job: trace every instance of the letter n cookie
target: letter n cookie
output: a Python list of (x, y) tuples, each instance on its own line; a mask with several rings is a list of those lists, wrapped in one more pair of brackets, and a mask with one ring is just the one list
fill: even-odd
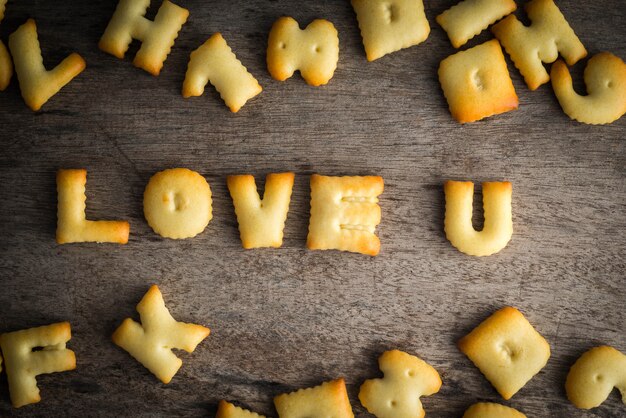
[(419, 398), (423, 396), (428, 396), (438, 392), (442, 383), (438, 372), (431, 366), (419, 358), (398, 350), (384, 352), (379, 359), (379, 367), (384, 374), (384, 378), (366, 380), (360, 388), (359, 399), (369, 412), (380, 418), (421, 418), (426, 415)]
[(453, 117), (461, 123), (473, 122), (494, 115), (517, 109), (518, 105), (518, 98), (514, 89), (501, 48), (497, 40), (491, 40), (475, 47), (454, 54), (444, 59), (440, 64), (438, 72), (439, 80)]
[(333, 177), (314, 174), (311, 178), (311, 211), (307, 244), (307, 249), (316, 250), (335, 249), (360, 253), (374, 256), (380, 252), (380, 240), (375, 234), (375, 229), (381, 219), (381, 210), (378, 204), (378, 197), (383, 191), (384, 185), (382, 177), (375, 176), (353, 177)]
[(458, 341), (458, 347), (476, 366), (491, 383), (504, 399), (508, 400), (516, 393), (535, 375), (545, 366), (550, 356), (550, 347), (546, 340), (537, 332), (520, 311), (511, 307), (506, 307), (497, 311), (493, 314), (467, 335)]
[(301, 389), (295, 392), (279, 395), (274, 398), (274, 402), (279, 418), (325, 418), (329, 417), (338, 418), (354, 418), (354, 417), (348, 397), (344, 379), (340, 378), (332, 381), (322, 383), (321, 385), (311, 388)]

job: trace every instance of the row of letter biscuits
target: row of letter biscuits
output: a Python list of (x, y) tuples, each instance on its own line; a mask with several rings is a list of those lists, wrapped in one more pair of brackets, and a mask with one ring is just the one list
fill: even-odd
[[(374, 230), (382, 219), (378, 198), (384, 188), (383, 178), (376, 176), (331, 177), (315, 174), (311, 178), (311, 207), (307, 248), (311, 250), (337, 249), (376, 256), (380, 250), (380, 241)], [(447, 237), (454, 247), (469, 255), (486, 256), (499, 252), (507, 245), (513, 235), (512, 216), (512, 185), (508, 182), (483, 182), (483, 201), (485, 224), (480, 232), (472, 227), (473, 182), (447, 181), (444, 186), (446, 204), (444, 228)], [(211, 188), (203, 176), (184, 167), (161, 171), (152, 176), (145, 189), (143, 203), (145, 218), (153, 230), (163, 237), (175, 239), (191, 238), (204, 231), (212, 218), (212, 201)], [(260, 198), (253, 175), (228, 176), (227, 183), (237, 216), (242, 244), (245, 249), (281, 246), (295, 175), (291, 173), (275, 173), (267, 175), (264, 196)], [(92, 221), (85, 218), (85, 188), (87, 171), (83, 169), (62, 169), (57, 173), (58, 215), (56, 239), (59, 244), (78, 242), (102, 242), (127, 243), (130, 229), (127, 221)]]
[[(505, 399), (509, 399), (545, 366), (550, 355), (550, 346), (517, 309), (507, 306), (493, 314), (458, 342), (459, 349), (469, 357)], [(112, 341), (132, 355), (164, 383), (168, 384), (183, 363), (171, 350), (175, 348), (191, 352), (209, 335), (210, 330), (203, 326), (175, 321), (166, 308), (159, 288), (154, 284), (136, 307), (142, 320), (140, 324), (127, 317), (113, 334)], [(75, 354), (65, 346), (71, 337), (70, 324), (65, 322), (0, 335), (0, 371), (6, 369), (13, 406), (18, 407), (41, 401), (35, 377), (40, 374), (72, 370), (76, 368)], [(379, 359), (379, 366), (385, 377), (366, 380), (360, 388), (359, 399), (369, 412), (380, 418), (423, 418), (425, 413), (419, 398), (437, 393), (442, 384), (439, 374), (433, 367), (419, 358), (398, 350), (384, 352)], [(566, 381), (567, 396), (576, 407), (587, 409), (597, 407), (607, 398), (615, 386), (626, 396), (626, 355), (609, 346), (594, 347), (581, 356), (571, 368)], [(337, 418), (354, 418), (344, 382), (341, 378), (314, 387), (276, 396), (274, 402), (279, 418), (320, 417), (331, 412)], [(524, 417), (521, 413), (499, 404), (481, 403), (470, 406), (463, 418)], [(235, 406), (225, 401), (220, 401), (217, 418), (264, 418), (259, 415)]]

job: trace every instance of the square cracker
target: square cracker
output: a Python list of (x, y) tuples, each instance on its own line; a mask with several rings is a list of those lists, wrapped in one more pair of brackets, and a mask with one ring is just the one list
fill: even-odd
[(518, 98), (512, 83), (500, 44), (497, 40), (491, 40), (482, 44), (461, 52), (452, 55), (444, 59), (440, 64), (438, 72), (439, 80), (453, 117), (461, 123), (473, 122), (494, 115), (517, 109), (518, 105)]
[(422, 0), (352, 0), (352, 6), (356, 13), (368, 61), (372, 61), (390, 53), (419, 44), (426, 40), (430, 32), (430, 27), (426, 18)]
[(536, 374), (545, 366), (550, 356), (550, 347), (547, 341), (537, 332), (520, 311), (512, 307), (504, 307), (493, 314), (467, 335), (458, 342), (458, 347), (479, 369), (501, 395), (505, 399), (509, 399), (517, 392)]
[(331, 416), (334, 418), (352, 418), (354, 417), (348, 397), (344, 379), (340, 378), (322, 384), (312, 388), (301, 389), (295, 392), (279, 395), (274, 398), (274, 402), (279, 418), (325, 418)]

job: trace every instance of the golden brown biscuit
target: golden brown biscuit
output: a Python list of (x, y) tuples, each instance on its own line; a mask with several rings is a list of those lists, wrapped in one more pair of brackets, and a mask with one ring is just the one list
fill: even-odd
[(384, 378), (366, 380), (360, 388), (359, 397), (361, 402), (369, 412), (379, 418), (422, 418), (426, 415), (419, 398), (423, 396), (428, 396), (438, 392), (442, 383), (439, 375), (433, 367), (419, 358), (398, 350), (384, 352), (379, 359), (379, 367), (384, 374)]
[(381, 219), (381, 210), (378, 204), (378, 196), (383, 193), (384, 185), (382, 177), (376, 176), (333, 177), (314, 174), (311, 178), (311, 211), (307, 241), (307, 248), (311, 250), (318, 250), (335, 249), (360, 253), (375, 256), (380, 252), (380, 240), (375, 234), (375, 229)]
[(291, 77), (295, 71), (299, 70), (302, 77), (309, 85), (318, 86), (327, 84), (333, 76), (337, 65), (339, 54), (339, 41), (337, 31), (332, 23), (323, 19), (317, 19), (310, 23), (304, 30), (300, 29), (297, 21), (290, 17), (281, 17), (273, 25), (269, 35), (267, 54), (268, 71), (275, 80), (283, 81)]
[(497, 40), (492, 40), (485, 43), (457, 53), (445, 58), (440, 64), (438, 72), (440, 83), (453, 117), (461, 123), (473, 122), (494, 115), (517, 109), (518, 105), (518, 98), (514, 89), (501, 48)]
[(239, 226), (240, 235), (243, 247), (247, 249), (265, 247), (281, 247), (283, 238), (283, 231), (288, 211), (295, 176), (294, 173), (274, 173), (266, 175), (265, 190), (262, 201), (258, 193), (253, 175), (236, 175), (228, 176), (227, 183), (233, 202)]
[(144, 17), (151, 0), (119, 0), (117, 7), (107, 27), (98, 44), (100, 49), (122, 60), (133, 39), (141, 40), (142, 44), (133, 61), (134, 66), (141, 68), (155, 76), (159, 74), (178, 34), (188, 17), (189, 11), (166, 0), (161, 5), (153, 22)]
[(436, 20), (446, 32), (453, 46), (458, 48), (477, 35), (493, 23), (516, 10), (516, 3), (512, 0), (463, 0), (445, 11), (436, 17)]
[(160, 380), (165, 384), (169, 383), (183, 363), (171, 350), (173, 349), (184, 350), (190, 353), (194, 351), (197, 345), (208, 336), (211, 331), (207, 328), (199, 325), (179, 322), (173, 318), (166, 307), (159, 287), (153, 284), (136, 307), (142, 322), (138, 323), (127, 317), (113, 334), (112, 338), (114, 343), (125, 350), (149, 370)]
[(279, 418), (326, 418), (330, 416), (334, 418), (354, 418), (346, 389), (344, 378), (339, 378), (322, 384), (312, 388), (301, 389), (295, 392), (279, 395), (274, 398), (274, 402)]
[(258, 414), (233, 405), (233, 404), (223, 400), (220, 400), (217, 411), (216, 418), (266, 418), (263, 416)]
[[(4, 91), (8, 85), (10, 81), (13, 71), (13, 66), (11, 58), (9, 52), (4, 44), (0, 39), (0, 91)], [(0, 23), (3, 19), (4, 15), (5, 7), (7, 0), (0, 0)]]
[(202, 45), (191, 53), (182, 91), (182, 97), (201, 96), (207, 83), (210, 82), (216, 89), (226, 104), (232, 112), (237, 112), (247, 101), (261, 92), (262, 88), (257, 81), (247, 70), (237, 58), (220, 33), (215, 33)]
[(210, 186), (205, 179), (197, 172), (184, 168), (174, 168), (159, 172), (152, 176), (144, 192), (144, 215), (148, 223), (156, 233), (166, 238), (181, 239), (193, 237), (202, 232), (206, 227), (212, 218), (212, 198)]
[(430, 27), (426, 18), (422, 0), (352, 0), (351, 2), (356, 14), (368, 61), (372, 61), (390, 53), (419, 44), (426, 40), (430, 32)]
[[(71, 338), (71, 331), (69, 322), (63, 322), (34, 328), (7, 333), (0, 335), (0, 345), (4, 358), (12, 404), (17, 408), (25, 405), (39, 402), (41, 399), (36, 379), (38, 375), (72, 370), (76, 368), (76, 360), (74, 352), (66, 348), (66, 344)], [(32, 351), (36, 348), (41, 348), (41, 350)]]
[(469, 407), (465, 412), (462, 418), (526, 418), (526, 415), (512, 408), (495, 403), (480, 402), (482, 403), (477, 403)]
[(85, 169), (62, 169), (57, 172), (57, 182), (58, 204), (57, 220), (56, 241), (60, 244), (80, 242), (111, 242), (125, 245), (128, 241), (130, 225), (127, 221), (93, 221), (87, 220), (85, 215), (86, 203), (85, 189), (87, 172)]
[(584, 353), (572, 366), (567, 377), (565, 386), (568, 399), (578, 408), (589, 409), (600, 406), (608, 397), (615, 386), (621, 393), (623, 403), (626, 404), (626, 356), (615, 348), (608, 346), (599, 346), (591, 349)]
[(514, 15), (510, 15), (495, 25), (490, 29), (499, 40), (523, 76), (528, 87), (533, 90), (549, 81), (549, 76), (542, 63), (554, 63), (560, 52), (570, 66), (586, 56), (587, 51), (552, 0), (533, 0), (525, 4), (525, 10), (532, 23), (529, 27), (523, 25)]
[(573, 88), (571, 75), (567, 66), (563, 61), (558, 60), (552, 65), (551, 72), (552, 85), (556, 96), (564, 112), (571, 118), (583, 123), (592, 124), (605, 124), (613, 122), (620, 118), (626, 111), (626, 65), (619, 57), (607, 52), (602, 52), (592, 57), (587, 64), (584, 73), (584, 78), (587, 89), (588, 95), (584, 96), (578, 95)]
[(44, 68), (35, 20), (29, 19), (9, 36), (9, 45), (22, 95), (27, 106), (36, 111), (62, 88), (85, 69), (86, 64), (80, 55), (73, 53), (67, 57), (53, 69), (49, 71)]
[(504, 399), (508, 400), (516, 393), (536, 374), (545, 366), (550, 356), (550, 347), (546, 340), (540, 335), (517, 309), (510, 307), (504, 307), (493, 314), (457, 343), (459, 348), (474, 363), (500, 394)]
[(453, 246), (465, 254), (477, 256), (487, 256), (498, 252), (504, 248), (510, 240), (513, 234), (511, 201), (512, 193), (512, 186), (510, 182), (488, 182), (482, 183), (484, 226), (481, 231), (476, 231), (473, 227), (472, 222), (474, 186), (472, 182), (447, 181), (444, 185), (446, 208), (444, 223), (444, 228), (447, 238)]

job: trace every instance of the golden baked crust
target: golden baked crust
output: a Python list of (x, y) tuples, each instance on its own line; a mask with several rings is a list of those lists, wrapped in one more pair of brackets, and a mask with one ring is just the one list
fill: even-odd
[(521, 312), (512, 307), (506, 307), (497, 311), (484, 321), (472, 331), (458, 342), (459, 349), (474, 363), (500, 394), (504, 399), (508, 400), (516, 393), (535, 375), (545, 366), (550, 356), (550, 347), (546, 340), (534, 329)]
[(87, 220), (85, 215), (86, 203), (85, 189), (87, 172), (85, 169), (60, 169), (56, 176), (58, 199), (56, 241), (60, 244), (80, 242), (109, 242), (123, 244), (128, 242), (130, 226), (127, 221), (93, 221)]
[(126, 318), (113, 334), (112, 339), (115, 344), (121, 347), (148, 369), (160, 380), (165, 384), (169, 383), (183, 363), (171, 350), (174, 348), (192, 353), (197, 345), (209, 335), (210, 330), (200, 325), (178, 322), (171, 315), (166, 307), (159, 287), (153, 284), (136, 307), (140, 315), (141, 323), (136, 322), (130, 318)]
[[(13, 66), (11, 58), (9, 52), (4, 44), (0, 39), (0, 91), (4, 91), (8, 85), (12, 76), (13, 72)], [(9, 0), (0, 0), (0, 22), (3, 20), (6, 2)]]
[(588, 62), (584, 72), (584, 79), (588, 94), (584, 96), (578, 95), (573, 88), (571, 75), (567, 66), (562, 60), (558, 60), (551, 66), (551, 81), (556, 96), (564, 112), (571, 118), (583, 123), (592, 124), (605, 124), (613, 122), (620, 118), (626, 111), (626, 64), (618, 57), (606, 51), (595, 55)]
[[(25, 405), (39, 402), (41, 399), (36, 379), (38, 375), (72, 370), (76, 368), (76, 360), (74, 352), (66, 348), (66, 344), (71, 338), (71, 331), (69, 322), (64, 322), (7, 333), (0, 335), (0, 347), (3, 353), (6, 372), (8, 379), (10, 393), (13, 406), (17, 408)], [(38, 351), (32, 351), (38, 347), (44, 348)]]
[(424, 8), (422, 0), (352, 0), (351, 4), (356, 14), (368, 62), (372, 61), (390, 53), (419, 44), (426, 40), (430, 32), (430, 27), (425, 15)]
[(500, 404), (494, 403), (480, 402), (482, 403), (477, 403), (469, 407), (465, 412), (462, 418), (526, 418), (526, 415), (512, 408)]
[(262, 200), (259, 195), (253, 175), (232, 175), (227, 177), (227, 185), (233, 201), (238, 222), (242, 246), (247, 249), (265, 247), (281, 247), (283, 238), (283, 231), (289, 208), (290, 199), (295, 177), (294, 173), (274, 173), (266, 175), (265, 190)]
[(451, 113), (456, 120), (462, 123), (474, 122), (483, 118), (517, 109), (518, 105), (518, 98), (514, 89), (501, 48), (497, 40), (492, 40), (449, 56), (440, 63), (438, 74), (440, 83)]
[(220, 400), (217, 411), (216, 418), (266, 418), (263, 416), (258, 414), (234, 405), (224, 400)]
[(311, 22), (304, 30), (300, 29), (297, 21), (290, 17), (281, 17), (273, 25), (269, 34), (267, 53), (267, 64), (269, 73), (276, 80), (283, 81), (291, 77), (295, 71), (299, 70), (302, 77), (309, 85), (318, 86), (327, 84), (333, 76), (337, 65), (339, 54), (339, 41), (337, 31), (332, 23), (323, 19), (317, 19)]
[(64, 86), (85, 69), (86, 63), (80, 55), (73, 53), (67, 57), (53, 69), (48, 71), (44, 68), (35, 20), (29, 19), (9, 36), (9, 45), (22, 96), (28, 107), (35, 111), (39, 110), (42, 106)]
[(274, 398), (274, 402), (279, 418), (326, 418), (330, 415), (334, 418), (354, 418), (350, 403), (348, 397), (344, 379), (340, 378), (322, 384), (312, 388), (301, 389), (291, 393), (278, 395)]
[(552, 63), (557, 59), (560, 52), (570, 66), (587, 55), (587, 51), (552, 0), (533, 0), (525, 4), (525, 10), (532, 24), (528, 27), (523, 25), (514, 15), (510, 15), (492, 27), (492, 32), (501, 43), (524, 78), (526, 83), (531, 90), (535, 90), (541, 85), (547, 83), (550, 78), (542, 63)]
[(98, 44), (100, 49), (123, 60), (133, 38), (143, 42), (132, 63), (137, 67), (141, 68), (155, 76), (159, 74), (179, 32), (189, 16), (189, 11), (166, 0), (161, 5), (153, 22), (144, 17), (151, 0), (119, 0), (117, 7)]
[(587, 409), (598, 407), (607, 399), (613, 388), (617, 388), (621, 393), (623, 403), (626, 404), (626, 356), (615, 348), (608, 346), (599, 346), (591, 349), (581, 355), (570, 369), (566, 381), (565, 386), (568, 399), (578, 408)]
[(258, 82), (247, 70), (232, 51), (220, 33), (215, 33), (202, 45), (191, 53), (182, 90), (182, 97), (201, 96), (207, 83), (210, 82), (216, 89), (230, 110), (235, 113), (250, 99), (260, 93), (262, 89)]
[(381, 219), (381, 210), (378, 204), (378, 196), (383, 192), (384, 184), (382, 177), (376, 176), (333, 177), (314, 174), (311, 178), (311, 211), (307, 241), (307, 248), (313, 250), (335, 249), (360, 253), (375, 256), (380, 252), (380, 241), (374, 232)]
[(433, 367), (419, 358), (398, 350), (390, 350), (382, 354), (379, 359), (379, 367), (384, 374), (383, 378), (366, 380), (361, 386), (359, 393), (359, 398), (364, 407), (372, 414), (379, 418), (422, 418), (426, 415), (419, 398), (423, 396), (428, 396), (438, 392), (442, 383), (439, 375)]

